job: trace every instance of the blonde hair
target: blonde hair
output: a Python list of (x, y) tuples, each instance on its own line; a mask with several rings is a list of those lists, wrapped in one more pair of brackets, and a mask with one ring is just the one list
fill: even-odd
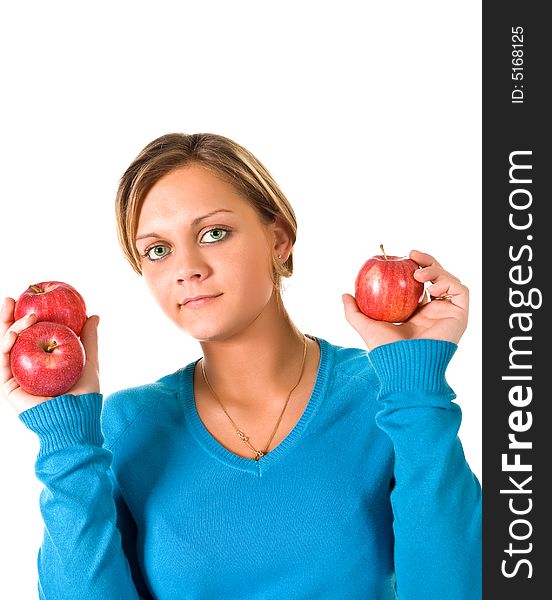
[[(280, 217), (286, 225), (293, 244), (296, 240), (297, 224), (295, 214), (288, 200), (263, 164), (248, 150), (225, 136), (209, 133), (186, 134), (182, 133), (170, 133), (158, 137), (143, 148), (120, 178), (115, 201), (117, 231), (119, 242), (127, 259), (136, 273), (142, 275), (141, 260), (135, 243), (139, 214), (143, 200), (156, 182), (174, 169), (194, 163), (198, 163), (212, 170), (231, 184), (257, 211), (262, 221), (267, 224), (275, 221), (276, 217)], [(293, 272), (293, 250), (283, 264), (273, 257), (272, 281), (280, 297), (282, 292), (282, 277), (290, 277)]]

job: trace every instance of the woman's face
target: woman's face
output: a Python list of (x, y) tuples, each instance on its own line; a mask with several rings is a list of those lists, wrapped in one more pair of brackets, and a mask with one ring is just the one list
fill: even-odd
[[(150, 291), (168, 317), (198, 341), (225, 339), (241, 331), (256, 319), (267, 306), (273, 293), (272, 272), (272, 254), (281, 252), (274, 244), (283, 230), (274, 223), (263, 224), (255, 208), (229, 184), (200, 164), (192, 164), (174, 170), (162, 177), (151, 189), (145, 198), (139, 216), (136, 245), (141, 256), (143, 275)], [(186, 299), (203, 295), (214, 296), (207, 300), (185, 303)]]

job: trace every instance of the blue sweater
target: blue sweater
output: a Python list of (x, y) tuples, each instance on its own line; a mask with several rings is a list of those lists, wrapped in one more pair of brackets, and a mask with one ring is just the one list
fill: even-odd
[(400, 341), (371, 350), (341, 347), (318, 337), (321, 353), (315, 388), (303, 415), (284, 441), (258, 461), (239, 457), (217, 442), (200, 420), (194, 403), (193, 376), (195, 361), (156, 382), (111, 394), (102, 405), (102, 395), (60, 396), (21, 413), (20, 419), (40, 437), (36, 474), (44, 486), (39, 502), (46, 527), (38, 558), (39, 592), (41, 600), (324, 600), (473, 600), (481, 598), (481, 487), (466, 462), (458, 434), (462, 414), (444, 374), (457, 345), (433, 340)]

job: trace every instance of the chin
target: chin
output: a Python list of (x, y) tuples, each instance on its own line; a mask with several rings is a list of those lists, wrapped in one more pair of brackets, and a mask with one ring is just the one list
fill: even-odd
[(207, 326), (180, 326), (188, 335), (199, 342), (205, 342), (216, 341), (226, 338), (222, 330), (211, 324)]
[(252, 315), (250, 319), (245, 318), (242, 310), (235, 321), (216, 319), (206, 319), (204, 322), (199, 320), (195, 323), (190, 323), (189, 320), (185, 323), (181, 319), (176, 324), (190, 336), (200, 342), (228, 341), (244, 332), (256, 319), (258, 315)]
[(192, 324), (188, 322), (184, 323), (178, 318), (173, 319), (173, 321), (179, 329), (198, 341), (209, 341), (218, 338), (219, 332), (218, 328), (212, 323), (206, 324), (202, 323)]
[(212, 314), (209, 318), (192, 318), (186, 317), (180, 312), (175, 315), (170, 315), (171, 320), (176, 324), (178, 328), (194, 339), (201, 342), (214, 341), (224, 339), (228, 337), (229, 327), (229, 323), (221, 323), (220, 318), (213, 318)]

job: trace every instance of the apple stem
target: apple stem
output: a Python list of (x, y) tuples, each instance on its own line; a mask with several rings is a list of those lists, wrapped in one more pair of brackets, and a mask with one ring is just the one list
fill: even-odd
[(30, 284), (29, 289), (36, 293), (43, 293), (43, 289), (36, 285), (31, 285)]
[(50, 353), (56, 348), (58, 344), (57, 344), (56, 340), (52, 340), (45, 348), (45, 351), (49, 353)]
[(380, 244), (380, 248), (383, 254), (385, 260), (388, 260), (388, 258), (385, 252), (383, 244)]

